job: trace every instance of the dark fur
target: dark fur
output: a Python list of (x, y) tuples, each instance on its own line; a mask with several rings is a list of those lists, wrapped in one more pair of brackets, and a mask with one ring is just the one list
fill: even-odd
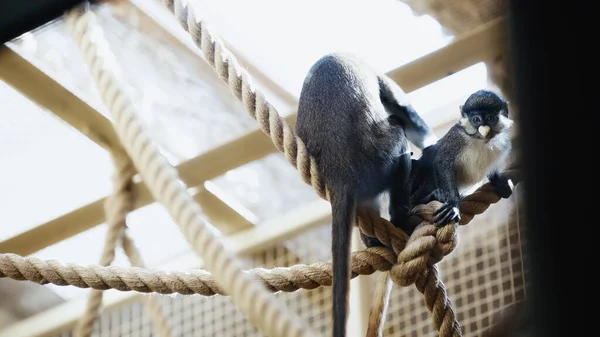
[[(426, 147), (418, 160), (412, 160), (412, 168), (410, 176), (410, 199), (408, 204), (391, 202), (390, 207), (391, 222), (410, 234), (414, 228), (407, 228), (406, 219), (408, 210), (417, 205), (436, 200), (445, 204), (436, 212), (434, 220), (439, 227), (460, 219), (458, 208), (462, 198), (461, 191), (472, 186), (487, 176), (501, 197), (509, 198), (513, 191), (508, 178), (502, 176), (497, 169), (499, 162), (510, 150), (510, 140), (506, 132), (512, 122), (508, 118), (508, 103), (492, 91), (480, 90), (471, 95), (461, 107), (461, 118), (436, 144)], [(390, 194), (391, 198), (396, 195), (404, 196), (405, 180), (398, 183), (394, 182)], [(491, 128), (486, 138), (477, 130), (481, 125)]]
[[(379, 214), (380, 209), (377, 197), (388, 188), (393, 174), (396, 180), (408, 179), (410, 170), (410, 157), (408, 139), (421, 149), (425, 145), (427, 137), (434, 137), (430, 129), (409, 104), (403, 91), (389, 77), (375, 72), (355, 56), (343, 54), (329, 54), (317, 61), (307, 75), (300, 95), (296, 126), (297, 135), (306, 145), (307, 151), (316, 161), (320, 176), (328, 185), (332, 210), (333, 307), (333, 337), (345, 337), (347, 316), (349, 281), (349, 257), (352, 226), (356, 205), (367, 205)], [(382, 244), (375, 239), (371, 240), (363, 236), (363, 242), (368, 246)]]

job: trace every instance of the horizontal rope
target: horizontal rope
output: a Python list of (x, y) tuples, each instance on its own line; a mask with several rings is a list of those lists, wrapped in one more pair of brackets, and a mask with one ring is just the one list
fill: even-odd
[[(61, 286), (71, 286), (104, 290), (113, 288), (122, 291), (155, 292), (163, 294), (200, 294), (208, 296), (222, 293), (209, 272), (201, 270), (168, 273), (161, 271), (141, 268), (103, 267), (94, 265), (86, 266), (75, 264), (65, 264), (52, 260), (45, 261), (32, 257), (24, 257), (14, 254), (0, 254), (0, 278), (8, 277), (17, 280), (35, 282), (41, 284), (50, 283)], [(364, 275), (372, 274), (375, 270), (386, 271), (397, 265), (398, 254), (404, 250), (408, 239), (407, 235), (388, 221), (370, 213), (365, 213), (359, 217), (358, 226), (365, 235), (378, 238), (382, 243), (393, 248), (372, 247), (352, 254), (352, 265), (353, 277), (359, 274)], [(258, 280), (271, 291), (294, 291), (298, 289), (313, 289), (319, 286), (329, 286), (331, 282), (331, 262), (319, 262), (308, 265), (298, 265), (287, 268), (264, 269), (259, 267), (248, 272)], [(487, 182), (471, 195), (465, 197), (461, 206), (461, 214), (479, 214), (489, 207), (489, 203), (496, 202), (500, 199)], [(516, 177), (518, 172), (509, 171), (505, 174)], [(472, 216), (467, 220), (460, 222), (466, 225), (474, 217)]]
[[(185, 295), (198, 294), (206, 296), (219, 295), (229, 295), (222, 290), (209, 272), (202, 270), (192, 270), (185, 272), (171, 272), (133, 267), (125, 268), (117, 266), (112, 266), (64, 264), (54, 260), (43, 260), (32, 257), (24, 257), (14, 254), (0, 254), (0, 277), (6, 277), (22, 281), (26, 280), (41, 284), (53, 284), (61, 286), (71, 286), (101, 290), (115, 289), (121, 291), (134, 291), (142, 293), (179, 294)], [(301, 289), (313, 289), (323, 286), (330, 286), (332, 282), (331, 262), (319, 262), (308, 265), (300, 264), (285, 268), (281, 267), (270, 269), (258, 268), (247, 271), (254, 279), (262, 283), (265, 288), (272, 292), (291, 292)], [(352, 253), (352, 277), (371, 274), (377, 271), (385, 271), (390, 269), (397, 257), (392, 250), (384, 247), (373, 247)]]

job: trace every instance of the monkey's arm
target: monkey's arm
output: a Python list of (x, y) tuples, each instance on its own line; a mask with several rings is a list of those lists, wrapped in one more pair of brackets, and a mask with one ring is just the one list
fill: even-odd
[(458, 222), (460, 219), (459, 207), (461, 198), (457, 185), (455, 168), (452, 162), (448, 161), (449, 157), (447, 160), (439, 162), (434, 167), (434, 171), (438, 186), (435, 199), (445, 204), (434, 213), (434, 222), (439, 226), (443, 226), (453, 221)]
[(438, 143), (432, 147), (425, 149), (421, 157), (418, 161), (418, 168), (414, 173), (411, 183), (414, 189), (412, 205), (421, 204), (426, 204), (435, 200), (445, 204), (438, 209), (434, 215), (434, 222), (439, 226), (445, 225), (452, 221), (460, 221), (460, 214), (458, 209), (460, 202), (460, 195), (456, 180), (456, 170), (454, 158), (456, 158), (456, 149), (450, 146), (443, 147), (444, 143)]
[(383, 74), (379, 74), (378, 77), (380, 96), (381, 101), (386, 109), (401, 121), (404, 126), (407, 139), (421, 150), (425, 147), (436, 143), (438, 139), (430, 128), (412, 106), (406, 94), (391, 78)]
[(502, 198), (509, 198), (512, 194), (514, 186), (511, 179), (501, 174), (498, 169), (493, 169), (487, 176), (490, 183), (493, 187), (497, 194)]

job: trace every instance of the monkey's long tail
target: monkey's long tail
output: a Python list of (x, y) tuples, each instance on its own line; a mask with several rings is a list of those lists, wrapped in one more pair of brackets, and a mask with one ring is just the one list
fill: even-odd
[(390, 294), (392, 287), (392, 283), (388, 272), (382, 272), (378, 277), (374, 293), (372, 305), (368, 323), (368, 327), (366, 337), (381, 337), (383, 334), (383, 328), (388, 307)]
[(332, 208), (332, 250), (333, 282), (332, 286), (333, 290), (333, 337), (345, 337), (348, 312), (348, 296), (350, 284), (350, 246), (354, 215), (355, 215), (355, 198), (349, 188), (333, 189), (335, 191), (331, 196), (330, 201)]

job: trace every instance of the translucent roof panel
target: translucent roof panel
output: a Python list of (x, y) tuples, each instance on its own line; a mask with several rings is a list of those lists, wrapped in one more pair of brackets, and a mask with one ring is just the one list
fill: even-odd
[(274, 153), (259, 160), (254, 161), (227, 172), (211, 181), (249, 210), (257, 217), (259, 223), (277, 216), (309, 202), (319, 198), (313, 188), (302, 181), (298, 172), (280, 153)]
[[(242, 134), (255, 126), (254, 122), (209, 65), (194, 52), (184, 47), (157, 24), (133, 11), (121, 12), (105, 5), (96, 12), (98, 21), (120, 66), (134, 102), (149, 131), (173, 164), (196, 155)], [(24, 36), (11, 45), (20, 53), (38, 60), (54, 78), (78, 90), (84, 99), (99, 108), (99, 112), (110, 119), (111, 115), (104, 106), (89, 74), (89, 70), (74, 41), (65, 21), (60, 20)]]
[(86, 204), (110, 192), (111, 184), (112, 164), (105, 151), (66, 123), (36, 105), (0, 80), (0, 121), (0, 159), (2, 163), (0, 170), (0, 213), (2, 217), (0, 228), (0, 241)]
[(379, 0), (373, 1), (351, 0), (317, 0), (295, 1), (263, 0), (250, 1), (238, 0), (193, 0), (189, 2), (196, 8), (196, 17), (207, 22), (214, 32), (231, 44), (276, 82), (292, 93), (298, 94), (307, 71), (318, 58), (330, 52), (350, 52), (358, 54), (374, 67), (382, 71), (388, 71), (446, 45), (453, 38), (444, 34), (439, 24), (429, 16), (416, 16), (406, 4), (396, 0)]

